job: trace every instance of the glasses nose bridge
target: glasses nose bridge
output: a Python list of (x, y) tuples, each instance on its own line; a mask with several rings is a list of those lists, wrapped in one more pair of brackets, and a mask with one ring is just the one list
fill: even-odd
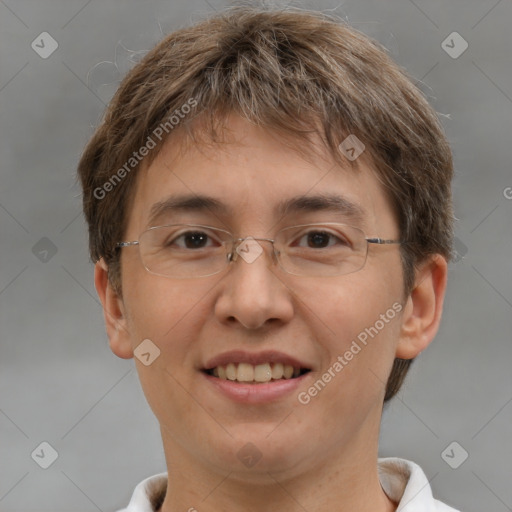
[[(279, 251), (276, 249), (275, 244), (276, 240), (267, 238), (262, 238), (250, 236), (248, 236), (241, 238), (232, 238), (232, 247), (228, 255), (228, 262), (233, 262), (237, 260), (240, 255), (238, 249), (245, 241), (249, 240), (253, 240), (257, 242), (269, 242), (272, 246), (272, 258), (274, 263), (277, 264), (278, 262)], [(265, 251), (262, 249), (263, 253)]]

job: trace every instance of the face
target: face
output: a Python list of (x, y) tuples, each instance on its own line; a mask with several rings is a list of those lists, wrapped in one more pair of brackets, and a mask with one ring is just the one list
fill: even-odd
[[(396, 354), (405, 310), (402, 271), (398, 245), (369, 245), (366, 263), (360, 271), (333, 277), (296, 276), (286, 273), (273, 261), (270, 242), (260, 242), (263, 253), (251, 263), (240, 257), (218, 274), (200, 278), (180, 279), (157, 276), (144, 270), (136, 246), (122, 248), (122, 298), (117, 298), (116, 334), (111, 336), (111, 348), (122, 357), (130, 357), (143, 340), (151, 340), (161, 353), (149, 366), (135, 359), (143, 390), (161, 426), (165, 450), (214, 471), (257, 474), (274, 471), (293, 474), (322, 467), (332, 459), (375, 451), (386, 381)], [(399, 239), (396, 219), (382, 188), (369, 167), (361, 161), (358, 169), (342, 168), (325, 157), (305, 160), (272, 134), (233, 116), (228, 123), (232, 136), (227, 144), (180, 149), (178, 137), (169, 140), (152, 164), (140, 172), (128, 220), (125, 240), (135, 240), (150, 226), (178, 223), (209, 225), (228, 230), (237, 237), (272, 238), (284, 227), (303, 224), (333, 222), (359, 226), (368, 237)], [(245, 383), (215, 377), (228, 363), (239, 364), (237, 379), (252, 379), (252, 370), (264, 376), (269, 369), (279, 375), (279, 363), (300, 369), (303, 375), (260, 383)], [(307, 197), (336, 195), (353, 205), (352, 210), (317, 207), (277, 212), (281, 203)], [(183, 196), (209, 196), (223, 208), (161, 208), (155, 218), (155, 206)], [(245, 457), (262, 455), (254, 468)]]

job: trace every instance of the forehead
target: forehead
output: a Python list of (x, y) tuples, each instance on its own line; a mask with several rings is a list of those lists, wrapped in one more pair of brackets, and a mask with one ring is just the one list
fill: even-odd
[(302, 218), (306, 215), (338, 215), (339, 222), (348, 221), (363, 228), (373, 229), (383, 225), (392, 212), (386, 195), (366, 158), (361, 158), (357, 166), (340, 166), (324, 149), (319, 141), (300, 152), (274, 133), (251, 124), (237, 117), (232, 117), (227, 127), (231, 136), (217, 143), (195, 143), (182, 132), (174, 134), (166, 141), (156, 158), (147, 166), (142, 166), (138, 173), (134, 197), (129, 215), (128, 230), (136, 232), (177, 217), (189, 220), (209, 215), (230, 229), (237, 229), (237, 224), (256, 229), (264, 229), (274, 225), (281, 219)]

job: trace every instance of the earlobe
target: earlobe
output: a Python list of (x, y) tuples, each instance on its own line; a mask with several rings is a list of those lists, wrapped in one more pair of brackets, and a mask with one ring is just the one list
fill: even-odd
[(100, 259), (95, 265), (95, 286), (102, 304), (107, 334), (112, 352), (119, 357), (126, 359), (133, 357), (133, 351), (129, 334), (126, 323), (122, 298), (116, 293), (111, 284), (108, 277), (108, 268), (104, 260)]
[(447, 261), (442, 255), (436, 254), (430, 258), (418, 269), (414, 287), (405, 305), (399, 342), (397, 346), (396, 357), (402, 359), (413, 359), (425, 349), (434, 338), (439, 328), (447, 282)]

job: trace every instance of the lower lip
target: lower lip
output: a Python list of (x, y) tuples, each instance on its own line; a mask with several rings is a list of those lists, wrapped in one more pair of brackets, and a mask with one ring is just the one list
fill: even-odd
[(239, 403), (256, 404), (275, 401), (292, 393), (301, 385), (311, 372), (292, 379), (284, 379), (263, 383), (249, 384), (217, 378), (206, 373), (202, 372), (204, 377), (223, 394), (232, 400)]

